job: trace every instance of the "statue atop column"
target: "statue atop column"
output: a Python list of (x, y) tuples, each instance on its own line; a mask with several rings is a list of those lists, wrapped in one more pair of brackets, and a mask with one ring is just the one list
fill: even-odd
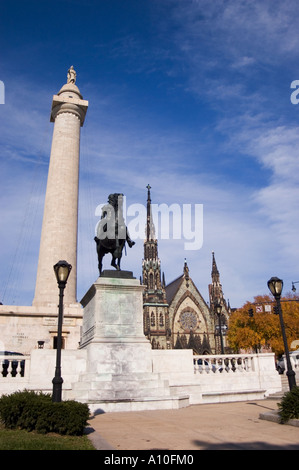
[(75, 84), (76, 80), (76, 73), (73, 67), (73, 64), (69, 69), (67, 73), (67, 83), (70, 83)]

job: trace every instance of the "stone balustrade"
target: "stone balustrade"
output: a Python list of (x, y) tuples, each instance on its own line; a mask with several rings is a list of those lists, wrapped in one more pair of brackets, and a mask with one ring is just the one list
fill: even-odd
[[(274, 354), (193, 355), (191, 350), (149, 350), (149, 356), (152, 366), (151, 371), (145, 370), (143, 374), (139, 372), (134, 374), (136, 381), (141, 374), (144, 381), (150, 382), (152, 388), (155, 380), (159, 386), (164, 382), (163, 397), (158, 405), (156, 400), (148, 402), (148, 394), (143, 400), (138, 397), (140, 409), (150, 409), (146, 406), (166, 407), (165, 400), (171, 401), (172, 397), (187, 400), (188, 404), (211, 403), (226, 401), (234, 401), (254, 399), (261, 399), (270, 394), (281, 390), (281, 379), (275, 367)], [(52, 389), (52, 380), (55, 372), (56, 350), (36, 349), (26, 356), (16, 355), (0, 355), (0, 395), (26, 389), (51, 393)], [(82, 401), (80, 393), (85, 381), (87, 366), (92, 359), (84, 348), (76, 350), (62, 350), (63, 399), (75, 399)], [(118, 384), (122, 387), (118, 370), (115, 363), (111, 369), (103, 374), (94, 370), (95, 382), (100, 381), (101, 389), (104, 382), (109, 386)], [(127, 386), (133, 379), (129, 371), (124, 377)], [(138, 398), (130, 395), (130, 410)], [(107, 411), (111, 411), (106, 402), (99, 407), (106, 406)], [(91, 406), (99, 406), (98, 402)]]
[(28, 365), (30, 361), (30, 356), (19, 355), (13, 354), (0, 354), (0, 380), (5, 379), (7, 380), (17, 378), (25, 378), (25, 372), (28, 368)]
[(193, 356), (194, 374), (208, 374), (212, 373), (216, 374), (225, 373), (239, 373), (250, 372), (254, 370), (254, 360), (255, 354), (250, 354), (246, 355), (240, 354), (233, 355), (203, 355), (205, 356), (195, 355)]

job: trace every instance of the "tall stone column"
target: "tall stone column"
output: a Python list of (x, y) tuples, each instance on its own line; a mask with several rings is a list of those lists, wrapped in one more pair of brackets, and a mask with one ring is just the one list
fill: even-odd
[(44, 210), (36, 284), (33, 306), (57, 306), (58, 298), (58, 289), (53, 267), (59, 260), (65, 260), (73, 266), (64, 294), (64, 303), (69, 306), (76, 303), (77, 273), (77, 242), (78, 220), (78, 194), (79, 172), (80, 138), (80, 128), (83, 124), (88, 106), (88, 101), (83, 100), (79, 90), (75, 83), (75, 72), (71, 66), (68, 72), (68, 81), (53, 98), (50, 121), (54, 122), (54, 126)]

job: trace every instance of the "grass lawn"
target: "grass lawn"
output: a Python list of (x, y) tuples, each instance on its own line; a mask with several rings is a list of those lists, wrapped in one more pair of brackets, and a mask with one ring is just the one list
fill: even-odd
[(86, 435), (80, 436), (64, 436), (56, 434), (39, 434), (35, 432), (29, 432), (22, 430), (9, 430), (0, 425), (0, 450), (95, 450), (89, 439)]

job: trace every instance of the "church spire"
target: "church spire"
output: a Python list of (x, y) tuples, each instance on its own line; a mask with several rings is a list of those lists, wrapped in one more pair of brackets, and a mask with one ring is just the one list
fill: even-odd
[(153, 222), (151, 206), (151, 196), (150, 192), (151, 186), (148, 184), (146, 188), (148, 189), (147, 206), (147, 214), (146, 233), (146, 240), (147, 242), (151, 241), (155, 239), (155, 228)]
[(220, 279), (219, 273), (215, 259), (215, 255), (213, 250), (212, 255), (212, 273), (211, 271), (212, 281), (214, 283), (219, 283)]
[(158, 255), (158, 241), (155, 234), (155, 229), (152, 216), (151, 195), (151, 187), (148, 183), (146, 187), (147, 191), (147, 216), (145, 228), (144, 253), (144, 258), (142, 262), (142, 283), (144, 287), (143, 299), (144, 313), (144, 333), (151, 342), (153, 348), (168, 347), (170, 343), (170, 331), (168, 305), (167, 303), (165, 285), (165, 276), (161, 274), (161, 264)]
[(144, 248), (143, 271), (143, 284), (147, 286), (147, 291), (156, 292), (161, 291), (162, 287), (160, 265), (160, 261), (158, 257), (158, 242), (155, 236), (155, 229), (152, 218), (151, 203), (151, 195), (150, 191), (151, 187), (148, 183), (147, 188), (148, 192), (147, 197), (147, 215), (146, 228), (145, 230), (146, 234), (146, 238), (144, 242)]
[(215, 304), (216, 303), (222, 303), (224, 300), (222, 289), (222, 286), (220, 282), (220, 275), (216, 263), (214, 251), (212, 253), (212, 272), (211, 270), (212, 283), (209, 285), (210, 303), (211, 306)]
[(188, 267), (186, 258), (185, 257), (184, 264), (184, 277), (186, 281), (186, 286), (189, 287), (189, 278), (190, 280), (189, 273), (189, 267)]

